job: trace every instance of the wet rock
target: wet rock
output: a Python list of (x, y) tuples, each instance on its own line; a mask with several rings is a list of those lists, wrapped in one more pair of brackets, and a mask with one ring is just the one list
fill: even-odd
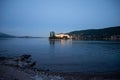
[(35, 66), (36, 64), (36, 62), (34, 62), (29, 65), (30, 68)]
[(0, 61), (2, 61), (6, 59), (6, 57), (0, 57)]
[(35, 66), (36, 64), (36, 62), (34, 60), (33, 62), (31, 58), (30, 60), (31, 55), (25, 54), (24, 55), (17, 57), (10, 58), (4, 57), (0, 57), (0, 59), (1, 63), (7, 65), (16, 66), (22, 68), (31, 68)]
[(20, 55), (20, 60), (23, 61), (24, 61), (30, 58), (31, 56), (32, 55), (25, 54), (21, 56)]

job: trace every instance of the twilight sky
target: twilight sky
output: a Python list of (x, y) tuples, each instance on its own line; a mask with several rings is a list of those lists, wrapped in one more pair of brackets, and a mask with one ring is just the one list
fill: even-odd
[(0, 32), (8, 33), (9, 34), (21, 36), (25, 35), (34, 36), (45, 36), (45, 37), (49, 36), (49, 32), (51, 31), (55, 31), (57, 33), (74, 31), (75, 30), (92, 29), (96, 29), (108, 27), (113, 26), (120, 26), (120, 0), (0, 0)]

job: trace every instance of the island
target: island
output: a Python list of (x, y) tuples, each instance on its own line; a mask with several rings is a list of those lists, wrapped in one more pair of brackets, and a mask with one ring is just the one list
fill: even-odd
[(55, 32), (53, 30), (51, 33), (50, 31), (50, 35), (49, 39), (72, 39), (72, 36), (68, 34), (63, 33), (55, 34)]

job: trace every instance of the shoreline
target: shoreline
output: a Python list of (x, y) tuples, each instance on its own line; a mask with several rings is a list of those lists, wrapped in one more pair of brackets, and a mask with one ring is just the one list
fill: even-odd
[[(116, 73), (99, 73), (101, 74), (95, 73), (88, 73), (72, 72), (57, 72), (46, 70), (41, 70), (33, 67), (34, 65), (31, 67), (29, 67), (31, 63), (27, 64), (28, 65), (24, 64), (27, 66), (21, 65), (23, 66), (19, 65), (16, 65), (16, 61), (17, 59), (21, 59), (23, 56), (22, 54), (22, 56), (11, 58), (0, 57), (0, 80), (119, 80), (120, 78), (120, 73), (114, 72)], [(24, 61), (28, 60), (30, 56), (26, 55), (26, 59), (22, 60)], [(14, 74), (10, 74), (12, 73), (14, 72)], [(23, 64), (25, 63), (20, 63)], [(24, 56), (25, 58), (25, 55)], [(23, 79), (24, 78), (26, 79)]]

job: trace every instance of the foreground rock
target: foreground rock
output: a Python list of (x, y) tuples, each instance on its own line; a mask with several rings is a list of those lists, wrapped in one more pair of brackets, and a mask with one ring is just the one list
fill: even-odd
[(31, 60), (31, 58), (30, 60), (31, 55), (28, 55), (26, 54), (18, 57), (10, 58), (4, 57), (0, 57), (1, 64), (14, 66), (24, 68), (33, 68), (35, 66), (36, 62)]
[(16, 68), (4, 65), (0, 65), (0, 80), (32, 80), (31, 76), (23, 71), (20, 70)]
[(91, 74), (77, 73), (72, 73), (58, 72), (54, 72), (47, 70), (42, 70), (34, 68), (34, 67), (36, 63), (37, 62), (33, 61), (32, 62), (31, 55), (25, 55), (27, 54), (20, 56), (12, 58), (0, 57), (0, 80), (120, 80), (120, 74), (118, 73), (102, 74), (104, 73), (98, 74), (93, 74), (95, 73)]
[(0, 65), (0, 80), (64, 80), (64, 78), (59, 76), (54, 76), (56, 75), (52, 76), (54, 75), (47, 75), (43, 73), (45, 72), (40, 72), (28, 69), (23, 69), (17, 68), (12, 66)]
[(64, 78), (57, 75), (46, 74), (46, 71), (49, 71), (47, 70), (39, 70), (35, 68), (34, 67), (36, 63), (37, 62), (33, 61), (30, 59), (31, 55), (26, 55), (26, 54), (18, 57), (10, 58), (4, 57), (0, 57), (0, 80), (64, 80)]

